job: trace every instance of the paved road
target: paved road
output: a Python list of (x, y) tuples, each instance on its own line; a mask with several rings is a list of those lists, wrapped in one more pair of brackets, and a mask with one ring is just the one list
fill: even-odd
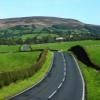
[(51, 100), (82, 100), (82, 95), (83, 87), (82, 89), (83, 86), (81, 77), (77, 66), (76, 65), (76, 64), (73, 58), (70, 54), (64, 53), (65, 61), (66, 59), (67, 74), (66, 79), (63, 85), (62, 86), (62, 87)]
[[(66, 69), (66, 78), (61, 87), (52, 97), (50, 100), (82, 100), (82, 94), (83, 88), (82, 88), (83, 86), (81, 77), (77, 66), (76, 65), (76, 64), (73, 58), (70, 54), (64, 53), (64, 56), (62, 56), (62, 53), (58, 52), (56, 53), (55, 53), (53, 65), (51, 72), (50, 72), (48, 77), (37, 87), (33, 88), (26, 92), (25, 92), (22, 94), (11, 99), (12, 100), (48, 100), (48, 97), (52, 95), (52, 93), (54, 93), (55, 89), (56, 91), (58, 87), (64, 77), (64, 71), (65, 71), (64, 67), (66, 67), (67, 71)], [(64, 65), (64, 61), (65, 59), (65, 63)]]
[(52, 95), (52, 93), (56, 90), (57, 90), (58, 87), (60, 83), (61, 83), (64, 76), (64, 59), (61, 53), (60, 52), (56, 52), (54, 56), (54, 59), (52, 69), (47, 78), (44, 80), (43, 81), (40, 85), (36, 87), (31, 89), (28, 91), (24, 92), (24, 93), (13, 98), (10, 100), (47, 100), (50, 95)]

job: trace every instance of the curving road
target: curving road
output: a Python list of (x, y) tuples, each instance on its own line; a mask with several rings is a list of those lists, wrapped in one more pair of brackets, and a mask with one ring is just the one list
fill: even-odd
[(29, 90), (23, 93), (22, 94), (15, 97), (10, 100), (46, 100), (54, 94), (51, 93), (54, 93), (55, 89), (56, 91), (58, 87), (60, 83), (61, 83), (64, 76), (64, 66), (63, 57), (61, 53), (60, 52), (56, 52), (54, 55), (54, 59), (51, 72), (49, 73), (48, 77), (44, 80), (43, 80), (41, 84), (40, 84), (36, 87)]
[(83, 84), (81, 76), (78, 68), (75, 61), (72, 56), (72, 55), (65, 53), (64, 52), (64, 57), (66, 62), (67, 72), (66, 79), (63, 84), (61, 89), (56, 93), (56, 96), (55, 94), (51, 100), (83, 100)]
[(19, 95), (14, 97), (11, 99), (9, 100), (49, 100), (47, 99), (54, 100), (82, 100), (83, 89), (83, 85), (81, 76), (78, 68), (75, 61), (71, 55), (66, 53), (58, 52), (57, 51), (54, 55), (54, 59), (51, 72), (48, 75), (48, 77), (42, 81), (38, 86), (37, 84), (37, 87), (32, 88), (25, 92)]

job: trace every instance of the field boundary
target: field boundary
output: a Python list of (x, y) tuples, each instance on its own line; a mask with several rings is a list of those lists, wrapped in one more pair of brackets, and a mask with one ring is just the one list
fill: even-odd
[(37, 82), (37, 83), (30, 87), (26, 89), (21, 92), (16, 94), (16, 95), (8, 97), (8, 100), (10, 100), (10, 99), (15, 97), (19, 95), (24, 93), (24, 92), (28, 91), (33, 88), (40, 84), (48, 75), (49, 73), (52, 69), (52, 67), (54, 59), (54, 52), (53, 55), (50, 67), (48, 71), (42, 79)]

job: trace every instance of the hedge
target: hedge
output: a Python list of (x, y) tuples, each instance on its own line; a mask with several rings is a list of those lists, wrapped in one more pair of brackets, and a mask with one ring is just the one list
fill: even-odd
[(34, 74), (41, 68), (44, 63), (45, 62), (48, 51), (49, 50), (46, 50), (42, 51), (42, 52), (39, 57), (36, 64), (32, 65), (31, 67), (20, 70), (13, 71), (5, 72), (0, 73), (0, 88), (4, 86), (9, 85), (9, 84), (17, 81), (17, 80), (21, 80), (32, 76)]

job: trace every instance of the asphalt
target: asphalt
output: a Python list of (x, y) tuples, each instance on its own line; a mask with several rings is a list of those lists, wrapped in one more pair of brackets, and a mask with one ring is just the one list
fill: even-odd
[(46, 79), (43, 80), (40, 84), (33, 88), (32, 88), (29, 90), (19, 95), (14, 97), (11, 99), (9, 100), (47, 100), (50, 95), (52, 95), (52, 93), (56, 90), (57, 90), (58, 87), (60, 83), (61, 83), (64, 76), (64, 62), (63, 58), (64, 59), (61, 52), (56, 52), (54, 55), (54, 59), (52, 67), (52, 70), (51, 70), (46, 78)]
[(63, 84), (61, 88), (56, 94), (56, 96), (55, 94), (51, 100), (82, 100), (83, 87), (82, 84), (83, 86), (82, 81), (79, 71), (79, 70), (73, 58), (70, 54), (64, 53), (64, 55), (66, 63), (67, 70), (66, 79)]
[[(54, 59), (51, 72), (48, 74), (48, 78), (47, 76), (46, 79), (42, 81), (39, 85), (36, 86), (38, 87), (35, 87), (19, 95), (9, 100), (48, 100), (48, 97), (53, 94), (55, 90), (57, 90), (55, 94), (55, 96), (54, 94), (50, 100), (82, 100), (83, 87), (82, 80), (80, 75), (79, 70), (73, 58), (70, 54), (66, 53), (63, 53), (64, 56), (62, 56), (62, 53), (58, 52), (57, 51), (54, 55)], [(64, 78), (64, 67), (66, 67), (66, 76), (65, 80), (62, 85), (60, 89), (58, 89), (59, 84), (62, 83), (62, 79)], [(64, 60), (65, 58), (65, 62), (64, 64)]]

